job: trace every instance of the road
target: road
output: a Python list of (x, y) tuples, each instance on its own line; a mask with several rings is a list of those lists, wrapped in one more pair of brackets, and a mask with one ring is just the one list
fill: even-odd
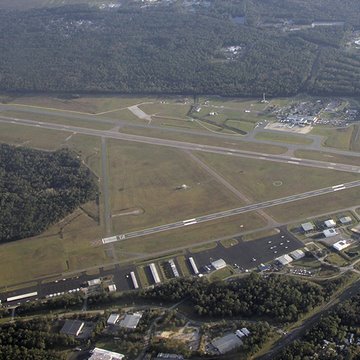
[(121, 133), (105, 130), (99, 130), (81, 127), (57, 124), (17, 118), (0, 116), (0, 123), (10, 123), (24, 126), (35, 127), (60, 131), (64, 131), (86, 135), (108, 138), (127, 141), (144, 143), (148, 144), (175, 148), (185, 150), (206, 152), (230, 156), (235, 156), (253, 159), (276, 162), (300, 166), (313, 167), (318, 168), (335, 170), (354, 173), (360, 173), (360, 166), (357, 166), (313, 160), (297, 158), (284, 155), (276, 155), (264, 153), (260, 153), (226, 147), (212, 146), (158, 138), (129, 134)]
[(223, 211), (176, 222), (136, 231), (107, 238), (102, 239), (103, 244), (106, 244), (114, 242), (161, 232), (189, 226), (228, 217), (233, 216), (252, 211), (257, 211), (261, 209), (309, 198), (336, 192), (360, 186), (360, 180), (346, 183), (327, 187), (321, 189), (309, 191), (304, 193), (297, 194), (253, 204), (248, 205), (238, 208)]

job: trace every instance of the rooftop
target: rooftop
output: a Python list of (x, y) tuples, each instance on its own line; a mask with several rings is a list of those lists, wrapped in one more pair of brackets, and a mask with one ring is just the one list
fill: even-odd
[(219, 354), (224, 354), (242, 345), (243, 343), (238, 336), (234, 333), (230, 333), (218, 339), (212, 341), (212, 345), (221, 353)]
[(123, 320), (120, 321), (120, 327), (122, 327), (130, 329), (135, 329), (137, 326), (142, 316), (142, 314), (140, 313), (136, 313), (132, 314), (126, 314)]
[(93, 349), (91, 357), (87, 360), (122, 360), (124, 357), (124, 355), (122, 354), (106, 350), (99, 348), (95, 348)]
[(64, 334), (72, 336), (78, 336), (84, 326), (84, 322), (83, 322), (79, 320), (65, 320), (65, 322), (61, 330), (60, 331), (61, 334)]

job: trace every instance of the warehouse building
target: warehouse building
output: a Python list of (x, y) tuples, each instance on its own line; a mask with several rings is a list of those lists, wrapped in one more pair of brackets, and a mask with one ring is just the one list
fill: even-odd
[(222, 259), (218, 259), (218, 260), (211, 262), (211, 264), (215, 270), (218, 270), (226, 267), (227, 266), (226, 262)]
[(134, 289), (138, 289), (139, 287), (137, 279), (134, 271), (132, 271), (131, 273), (130, 271), (130, 275), (134, 288)]
[(194, 274), (197, 275), (199, 274), (199, 272), (196, 264), (193, 258), (194, 257), (191, 257), (188, 259)]
[(289, 254), (294, 260), (298, 260), (304, 257), (305, 257), (305, 255), (304, 251), (303, 251), (299, 249), (293, 251)]
[(276, 257), (276, 261), (283, 266), (285, 266), (292, 262), (293, 260), (293, 258), (286, 254), (281, 256), (277, 258)]
[(334, 229), (327, 229), (323, 231), (324, 236), (327, 238), (332, 237), (338, 235), (338, 232)]
[(234, 333), (230, 333), (218, 339), (212, 341), (211, 343), (214, 348), (221, 354), (224, 354), (243, 345), (243, 343), (241, 339)]
[(341, 217), (339, 220), (342, 225), (344, 225), (351, 224), (352, 222), (352, 218), (348, 216), (344, 216), (346, 217)]
[(93, 348), (95, 349), (91, 351), (92, 354), (88, 360), (122, 360), (125, 356), (122, 354), (106, 350), (99, 348)]
[(124, 328), (131, 329), (136, 329), (137, 326), (142, 316), (142, 314), (140, 313), (135, 313), (133, 314), (126, 314), (124, 318), (124, 319), (121, 320), (119, 325)]
[(158, 272), (154, 263), (151, 263), (149, 266), (152, 276), (154, 280), (155, 284), (157, 284), (161, 282), (160, 278), (158, 274)]
[(346, 248), (350, 246), (351, 244), (351, 242), (347, 240), (342, 240), (340, 241), (339, 241), (332, 245), (335, 250), (340, 251), (341, 251)]
[(79, 320), (65, 320), (65, 322), (61, 330), (60, 331), (61, 334), (63, 334), (71, 336), (78, 336), (81, 332), (84, 326), (84, 322), (83, 322)]
[(332, 219), (328, 219), (330, 220), (326, 220), (324, 223), (327, 228), (332, 228), (336, 227), (336, 222)]
[(301, 229), (302, 227), (303, 232), (309, 232), (314, 230), (315, 228), (316, 227), (312, 224), (314, 223), (308, 222), (306, 223), (301, 224)]
[(108, 319), (107, 322), (108, 325), (114, 325), (116, 324), (118, 320), (120, 315), (118, 314), (111, 314)]

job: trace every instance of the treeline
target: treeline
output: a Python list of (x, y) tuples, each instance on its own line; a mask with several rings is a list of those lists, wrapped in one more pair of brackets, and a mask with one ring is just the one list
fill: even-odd
[(247, 277), (240, 280), (223, 283), (209, 283), (205, 280), (193, 279), (184, 279), (172, 281), (143, 292), (142, 296), (146, 298), (154, 298), (171, 301), (177, 301), (187, 298), (191, 301), (195, 311), (202, 316), (223, 317), (242, 316), (250, 318), (256, 316), (269, 318), (277, 322), (292, 322), (297, 320), (300, 315), (310, 311), (315, 307), (327, 300), (338, 284), (338, 280), (321, 285), (308, 281), (304, 281), (289, 277), (273, 275), (266, 277), (254, 273)]
[(78, 206), (96, 197), (97, 189), (93, 176), (87, 168), (81, 164), (80, 160), (67, 150), (61, 150), (54, 152), (48, 152), (24, 148), (18, 148), (0, 143), (0, 242), (10, 241), (32, 236), (39, 234), (51, 225), (75, 210)]
[(323, 316), (317, 324), (311, 328), (303, 338), (296, 341), (285, 349), (280, 355), (276, 357), (276, 360), (309, 360), (315, 358), (321, 360), (331, 360), (360, 359), (360, 349), (358, 345), (360, 338), (360, 295), (349, 300), (342, 303), (336, 308), (328, 314)]
[(24, 322), (19, 321), (12, 323), (4, 324), (0, 326), (0, 360), (18, 359), (27, 360), (65, 360), (66, 356), (60, 351), (78, 343), (72, 338), (64, 335), (52, 333), (50, 330), (52, 325), (52, 323), (44, 318), (39, 318), (37, 319)]

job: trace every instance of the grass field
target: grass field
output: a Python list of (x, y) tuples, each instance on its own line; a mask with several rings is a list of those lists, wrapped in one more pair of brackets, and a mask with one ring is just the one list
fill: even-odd
[[(353, 125), (346, 128), (337, 129), (329, 128), (315, 127), (311, 133), (316, 135), (320, 135), (326, 137), (324, 144), (325, 146), (330, 147), (336, 148), (344, 150), (355, 150), (355, 152), (359, 145), (353, 143), (353, 135), (354, 131), (357, 131), (357, 126)], [(355, 149), (354, 148), (355, 145)]]
[(96, 5), (110, 3), (113, 1), (107, 0), (85, 0), (87, 1), (79, 0), (2, 0), (0, 3), (0, 8), (5, 9), (19, 9), (23, 10), (38, 7), (49, 7), (83, 3), (85, 2), (91, 5)]
[(198, 243), (198, 247), (202, 247), (204, 242), (219, 240), (243, 232), (255, 230), (264, 227), (266, 224), (261, 217), (254, 213), (246, 213), (241, 215), (218, 220), (207, 223), (200, 224), (185, 228), (176, 229), (168, 232), (164, 232), (138, 238), (131, 239), (114, 243), (118, 256), (122, 260), (130, 260), (132, 255), (138, 253), (151, 255), (182, 248), (196, 247)]
[[(96, 114), (111, 111), (118, 109), (126, 108), (130, 106), (147, 102), (154, 102), (159, 101), (156, 97), (120, 96), (84, 96), (72, 99), (64, 99), (60, 97), (52, 96), (37, 96), (26, 95), (22, 96), (0, 96), (0, 102), (9, 105), (23, 105), (25, 109), (26, 107), (54, 109), (92, 114)], [(44, 2), (49, 0), (39, 0)]]
[(359, 205), (360, 192), (360, 188), (358, 187), (324, 195), (318, 196), (312, 199), (306, 199), (278, 206), (272, 207), (267, 211), (276, 219), (281, 222), (299, 221), (299, 219), (304, 219), (316, 216), (317, 215), (331, 212), (335, 212), (340, 209), (344, 209)]
[(359, 175), (331, 170), (324, 169), (310, 168), (284, 163), (275, 163), (267, 161), (241, 158), (229, 157), (221, 155), (197, 152), (197, 156), (206, 162), (226, 179), (235, 187), (252, 199), (256, 201), (263, 201), (308, 191), (359, 179)]
[(255, 135), (255, 139), (261, 140), (279, 142), (293, 144), (307, 145), (312, 143), (314, 141), (303, 136), (299, 136), (281, 133), (265, 132), (260, 132)]
[(32, 112), (14, 111), (1, 111), (0, 114), (6, 117), (10, 117), (22, 119), (32, 120), (42, 122), (53, 123), (74, 126), (94, 129), (103, 130), (108, 130), (115, 126), (115, 125), (107, 123), (102, 123), (94, 118), (94, 121), (88, 121), (63, 117), (55, 113), (50, 115), (38, 114)]
[(351, 165), (359, 166), (360, 162), (360, 157), (342, 155), (323, 152), (314, 151), (308, 150), (298, 150), (296, 151), (295, 152), (295, 156), (301, 158), (317, 160), (336, 163), (350, 164)]
[[(142, 214), (127, 216), (113, 217), (113, 226), (115, 233), (121, 233), (193, 217), (198, 215), (238, 206), (242, 204), (232, 193), (210, 177), (205, 171), (194, 164), (190, 157), (184, 153), (176, 150), (141, 144), (132, 144), (127, 142), (109, 141), (108, 149), (109, 153), (111, 208), (113, 215), (129, 209), (138, 209)], [(187, 184), (188, 190), (178, 189), (182, 184)]]
[(236, 149), (273, 154), (282, 154), (286, 152), (287, 148), (283, 146), (277, 145), (258, 144), (241, 140), (240, 141), (241, 136), (236, 134), (229, 138), (224, 139), (208, 136), (206, 136), (206, 130), (204, 130), (204, 134), (200, 135), (188, 133), (184, 134), (164, 131), (149, 128), (145, 129), (124, 127), (120, 128), (122, 132), (130, 134), (147, 136), (151, 137), (168, 139), (207, 145), (228, 147)]
[(191, 106), (188, 104), (175, 103), (171, 102), (166, 103), (144, 104), (139, 106), (139, 108), (149, 115), (153, 115), (162, 116), (170, 118), (175, 118), (186, 119)]

